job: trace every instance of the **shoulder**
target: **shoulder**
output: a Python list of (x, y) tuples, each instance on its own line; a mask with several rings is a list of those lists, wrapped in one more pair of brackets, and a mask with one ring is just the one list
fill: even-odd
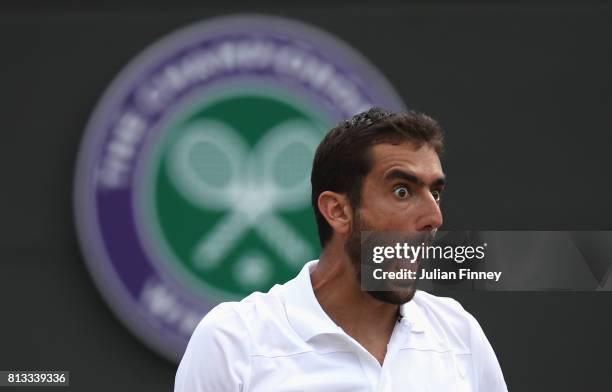
[(242, 335), (247, 325), (244, 318), (244, 314), (249, 308), (238, 302), (224, 302), (217, 305), (206, 314), (198, 324), (192, 335), (191, 340), (197, 342), (223, 335)]
[[(214, 308), (200, 321), (193, 334), (191, 339), (195, 344), (204, 343), (212, 339), (221, 340), (226, 344), (242, 347), (241, 353), (248, 355), (256, 354), (261, 348), (262, 343), (269, 339), (271, 333), (281, 334), (286, 333), (287, 324), (284, 305), (279, 294), (283, 286), (277, 285), (266, 293), (255, 292), (238, 302), (225, 302), (218, 305)], [(278, 343), (278, 338), (274, 340)]]
[[(208, 312), (198, 324), (192, 336), (192, 339), (208, 338), (222, 335), (226, 335), (248, 337), (258, 329), (259, 325), (269, 319), (274, 318), (273, 315), (279, 311), (278, 306), (279, 302), (273, 292), (264, 293), (256, 292), (238, 302), (223, 302), (216, 306)], [(241, 340), (242, 345), (248, 340)]]
[(206, 363), (212, 356), (216, 355), (228, 361), (242, 360), (246, 363), (250, 350), (251, 341), (246, 323), (242, 315), (245, 307), (238, 302), (225, 302), (218, 305), (208, 312), (198, 324), (192, 334), (182, 361), (189, 361)]
[(254, 342), (254, 333), (261, 329), (262, 320), (266, 317), (263, 313), (271, 313), (270, 308), (275, 301), (275, 293), (255, 293), (239, 302), (225, 302), (218, 305), (208, 312), (199, 323), (192, 334), (176, 374), (175, 385), (175, 391), (212, 391), (216, 392), (241, 390), (248, 388), (251, 370), (251, 359), (256, 346)]
[(219, 391), (219, 392), (240, 390), (247, 386), (250, 375), (249, 353), (250, 349), (250, 339), (244, 327), (244, 323), (236, 311), (236, 303), (228, 302), (219, 305), (214, 308), (202, 319), (193, 332), (178, 368), (175, 379), (175, 392), (198, 391), (206, 392)]

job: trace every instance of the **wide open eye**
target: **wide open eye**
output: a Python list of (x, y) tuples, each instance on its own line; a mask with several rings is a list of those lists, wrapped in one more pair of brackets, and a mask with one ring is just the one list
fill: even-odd
[(399, 186), (395, 188), (394, 188), (393, 192), (396, 197), (401, 200), (403, 200), (407, 199), (410, 195), (409, 189), (407, 187), (403, 186)]
[(441, 201), (441, 194), (442, 192), (438, 190), (435, 190), (431, 191), (431, 193), (433, 196), (435, 201), (438, 203)]

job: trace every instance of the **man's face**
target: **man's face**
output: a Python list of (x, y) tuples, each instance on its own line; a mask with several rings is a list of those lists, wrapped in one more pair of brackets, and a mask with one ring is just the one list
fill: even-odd
[[(379, 144), (372, 147), (370, 153), (372, 168), (362, 183), (360, 207), (354, 212), (352, 231), (346, 243), (346, 249), (357, 272), (357, 278), (361, 279), (361, 269), (360, 250), (361, 244), (360, 231), (390, 231), (416, 233), (427, 233), (435, 230), (441, 225), (443, 220), (439, 206), (440, 196), (444, 188), (444, 176), (438, 155), (433, 148), (425, 144), (418, 148), (412, 143), (396, 144)], [(416, 289), (416, 281), (408, 282), (404, 281), (396, 286), (390, 286), (386, 291), (369, 291), (372, 296), (386, 302), (400, 304), (409, 301), (413, 296)], [(418, 266), (412, 264), (413, 269)]]

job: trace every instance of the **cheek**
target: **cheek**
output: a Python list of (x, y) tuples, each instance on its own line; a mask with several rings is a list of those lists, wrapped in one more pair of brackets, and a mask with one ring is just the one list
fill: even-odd
[(388, 214), (393, 211), (398, 211), (398, 205), (395, 201), (391, 195), (376, 194), (375, 196), (371, 196), (367, 201), (362, 199), (362, 203), (364, 207), (370, 210), (374, 213), (381, 214)]
[(408, 231), (413, 230), (416, 226), (416, 219), (417, 215), (415, 206), (411, 202), (401, 203), (395, 203), (387, 201), (378, 201), (375, 203), (371, 203), (367, 210), (362, 211), (362, 215), (367, 223), (371, 223), (371, 226), (375, 227), (379, 230), (396, 231)]
[(361, 220), (362, 224), (375, 230), (388, 231), (398, 231), (407, 230), (407, 224), (411, 225), (411, 219), (414, 215), (409, 212), (407, 208), (399, 209), (394, 206), (390, 203), (378, 203), (376, 204), (372, 204), (366, 208), (360, 209)]

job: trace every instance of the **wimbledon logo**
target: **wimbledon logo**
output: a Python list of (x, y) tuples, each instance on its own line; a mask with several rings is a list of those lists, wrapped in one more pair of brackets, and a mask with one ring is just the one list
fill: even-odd
[(186, 28), (154, 44), (125, 68), (106, 92), (90, 120), (80, 151), (75, 182), (75, 213), (80, 242), (94, 281), (118, 317), (144, 341), (168, 358), (178, 361), (193, 330), (204, 314), (221, 301), (238, 300), (255, 291), (264, 291), (295, 276), (305, 262), (318, 256), (319, 249), (313, 215), (310, 206), (310, 171), (315, 149), (327, 130), (339, 121), (375, 105), (403, 109), (402, 102), (381, 75), (364, 58), (332, 36), (298, 22), (268, 16), (236, 16), (216, 19)]

